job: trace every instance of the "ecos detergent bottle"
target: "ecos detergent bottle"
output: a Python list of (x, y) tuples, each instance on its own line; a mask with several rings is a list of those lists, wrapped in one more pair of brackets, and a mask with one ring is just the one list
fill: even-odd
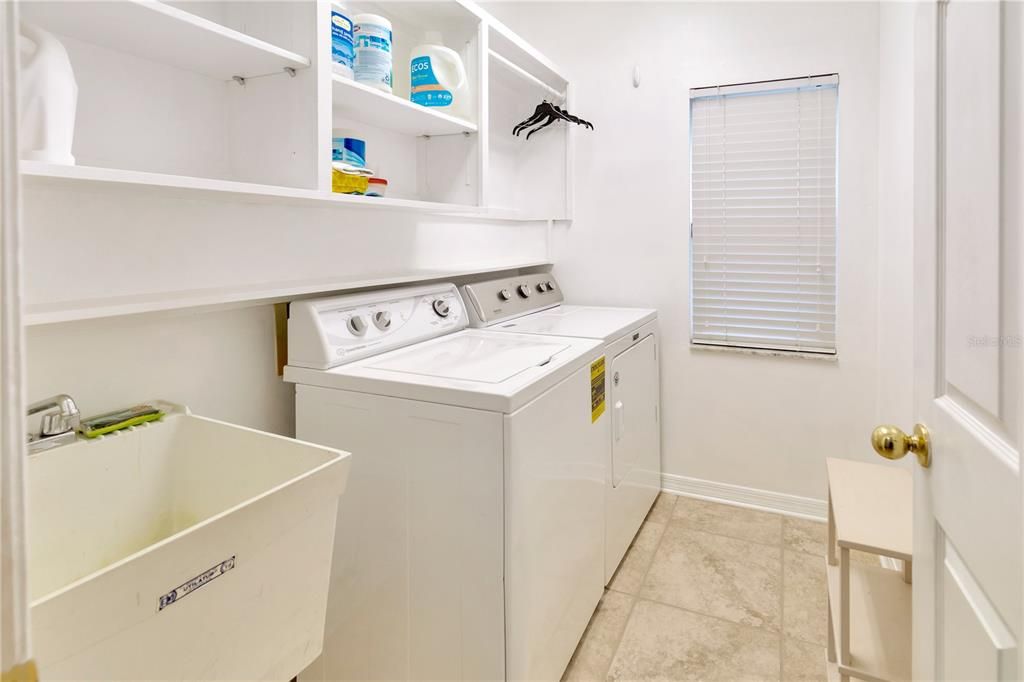
[(425, 43), (414, 48), (411, 54), (410, 70), (411, 80), (411, 101), (423, 106), (436, 108), (440, 111), (456, 117), (465, 119), (469, 118), (469, 88), (465, 69), (462, 60), (455, 51), (440, 44), (440, 35), (435, 32), (430, 32), (426, 35)]

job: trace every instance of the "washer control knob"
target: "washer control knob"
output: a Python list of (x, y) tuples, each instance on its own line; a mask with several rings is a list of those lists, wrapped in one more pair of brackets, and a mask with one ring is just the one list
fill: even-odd
[(432, 305), (434, 312), (439, 316), (443, 318), (447, 317), (450, 312), (450, 306), (448, 302), (442, 299), (435, 299)]
[(359, 315), (353, 315), (348, 321), (347, 325), (349, 330), (353, 335), (360, 336), (364, 335), (367, 328), (367, 324), (365, 318)]
[(536, 290), (540, 293), (544, 293), (548, 290), (546, 284), (544, 283), (538, 283), (536, 286)]
[(376, 327), (383, 331), (388, 329), (391, 324), (391, 313), (387, 311), (379, 311), (374, 313), (373, 320)]
[(556, 288), (550, 280), (544, 283), (547, 291), (552, 291)]
[(508, 289), (501, 289), (498, 293), (498, 297), (503, 301), (507, 301), (511, 299), (511, 294)]
[(531, 290), (528, 284), (522, 284), (517, 287), (517, 291), (520, 297), (524, 298), (529, 298), (531, 294)]

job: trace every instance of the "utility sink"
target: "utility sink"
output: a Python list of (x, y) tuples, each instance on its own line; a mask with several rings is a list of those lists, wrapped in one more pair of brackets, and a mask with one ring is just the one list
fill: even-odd
[(181, 410), (151, 424), (34, 454), (28, 458), (29, 516), (29, 579), (34, 657), (43, 680), (289, 680), (321, 653), (338, 497), (346, 484), (349, 454), (209, 419)]

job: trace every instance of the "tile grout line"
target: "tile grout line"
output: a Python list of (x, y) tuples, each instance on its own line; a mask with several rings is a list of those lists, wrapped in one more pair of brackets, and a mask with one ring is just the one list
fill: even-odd
[(741, 623), (719, 616), (680, 606), (648, 597), (643, 597), (637, 596), (635, 601), (642, 601), (680, 611), (744, 629), (757, 631), (771, 635), (783, 636), (781, 631), (774, 631), (767, 627), (760, 625), (753, 625), (746, 623)]
[(779, 596), (780, 618), (780, 633), (778, 654), (779, 658), (779, 676), (780, 682), (785, 680), (785, 665), (784, 661), (785, 641), (786, 634), (785, 629), (785, 583), (786, 567), (785, 544), (785, 519), (780, 520), (779, 542), (780, 554), (780, 592)]
[(608, 661), (607, 665), (603, 666), (600, 679), (605, 680), (615, 660), (623, 641), (625, 632), (628, 627), (638, 598), (634, 595), (624, 595), (630, 597), (630, 604), (622, 629), (618, 634), (613, 649), (612, 654)]
[[(620, 650), (625, 633), (628, 627), (634, 611), (637, 602), (640, 598), (639, 591), (642, 587), (653, 564), (655, 556), (660, 548), (669, 524), (672, 520), (675, 508), (678, 501), (678, 496), (673, 496), (673, 500), (672, 507), (656, 544), (651, 554), (650, 560), (639, 583), (636, 594), (621, 593), (628, 594), (631, 600), (630, 607), (622, 630), (619, 634), (610, 659), (606, 668), (603, 672), (603, 678), (606, 678)], [(647, 519), (643, 522), (647, 524)]]

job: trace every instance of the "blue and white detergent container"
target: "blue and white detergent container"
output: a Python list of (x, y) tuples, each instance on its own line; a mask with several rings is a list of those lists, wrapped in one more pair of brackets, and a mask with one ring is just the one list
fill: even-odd
[(366, 164), (366, 144), (364, 140), (346, 135), (345, 131), (334, 129), (332, 132), (332, 161), (337, 162), (342, 162), (357, 167), (363, 168)]
[(356, 82), (390, 93), (392, 90), (392, 26), (389, 20), (379, 15), (365, 13), (354, 16), (354, 34), (355, 54), (354, 73)]
[(411, 101), (425, 107), (430, 107), (459, 118), (467, 119), (470, 106), (468, 81), (464, 65), (458, 53), (451, 49), (442, 45), (440, 33), (428, 32), (425, 37), (425, 42), (412, 50), (410, 63)]
[(331, 35), (332, 57), (332, 69), (336, 73), (350, 79), (355, 76), (353, 71), (355, 54), (353, 28), (348, 12), (340, 2), (331, 2)]

